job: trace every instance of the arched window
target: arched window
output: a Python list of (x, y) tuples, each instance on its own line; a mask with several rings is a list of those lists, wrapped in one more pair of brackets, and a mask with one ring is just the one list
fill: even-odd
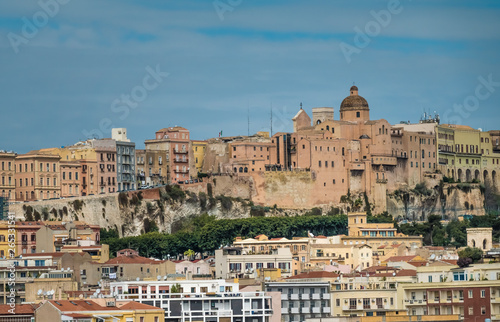
[(327, 124), (326, 129), (328, 132), (329, 130), (329, 126)]
[(239, 170), (240, 173), (244, 172), (243, 171), (243, 167), (240, 167)]
[(360, 112), (358, 112), (360, 111), (356, 112), (356, 117), (359, 118), (360, 118)]
[(319, 120), (318, 119), (316, 123), (317, 125), (321, 124), (321, 121)]
[(483, 250), (486, 250), (487, 241), (485, 238), (483, 241)]
[(248, 172), (248, 168), (246, 166), (244, 169), (245, 174), (246, 173)]

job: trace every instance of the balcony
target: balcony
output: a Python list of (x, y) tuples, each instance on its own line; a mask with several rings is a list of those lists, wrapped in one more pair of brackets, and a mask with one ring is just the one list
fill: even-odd
[(325, 293), (321, 294), (321, 299), (328, 300), (330, 299), (330, 293)]
[(281, 308), (281, 310), (282, 316), (284, 314), (288, 314), (288, 308)]
[(309, 314), (311, 312), (309, 307), (301, 307), (300, 309), (300, 313), (303, 314)]
[(290, 300), (299, 300), (299, 294), (290, 294), (289, 297)]
[(312, 308), (312, 313), (321, 313), (321, 308), (319, 307), (312, 307), (311, 310)]
[(281, 300), (284, 301), (282, 300), (287, 300), (288, 299), (288, 295), (286, 294), (281, 294)]
[(184, 149), (174, 149), (174, 151), (175, 153), (184, 154), (188, 153), (188, 150)]
[(189, 173), (189, 170), (187, 169), (174, 169), (174, 172), (177, 173)]
[(317, 293), (313, 293), (315, 294), (312, 294), (312, 299), (315, 300), (320, 300), (321, 296), (321, 295)]
[(188, 163), (189, 160), (187, 159), (183, 159), (175, 158), (173, 159), (174, 163)]
[(299, 308), (291, 308), (290, 311), (291, 314), (299, 314)]
[(300, 294), (300, 299), (303, 300), (309, 300), (310, 298), (309, 294), (303, 293), (305, 294)]

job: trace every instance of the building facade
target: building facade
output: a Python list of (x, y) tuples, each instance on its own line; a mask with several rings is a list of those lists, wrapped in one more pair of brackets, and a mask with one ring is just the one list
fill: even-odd
[(117, 160), (116, 161), (117, 183), (117, 191), (127, 191), (136, 189), (136, 164), (135, 143), (130, 141), (127, 137), (127, 133), (125, 128), (114, 128), (112, 131), (112, 138), (116, 143)]

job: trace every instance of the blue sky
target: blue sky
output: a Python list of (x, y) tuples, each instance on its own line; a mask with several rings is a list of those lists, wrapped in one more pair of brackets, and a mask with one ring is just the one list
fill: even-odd
[[(160, 128), (177, 125), (190, 129), (193, 139), (216, 137), (221, 129), (224, 135), (247, 135), (247, 110), (250, 117), (250, 132), (269, 130), (271, 105), (273, 109), (273, 131), (292, 131), (291, 121), (301, 102), (308, 113), (312, 107), (333, 106), (338, 120), (338, 107), (354, 81), (369, 104), (373, 119), (385, 119), (394, 124), (404, 120), (418, 121), (423, 111), (437, 111), (445, 121), (457, 122), (485, 130), (500, 129), (500, 59), (500, 3), (496, 1), (375, 0), (359, 1), (283, 1), (217, 0), (227, 11), (217, 12), (213, 1), (146, 1), (43, 0), (39, 1), (1, 1), (0, 6), (0, 80), (1, 105), (0, 148), (23, 153), (33, 149), (74, 144), (90, 133), (110, 137), (109, 127), (126, 127), (130, 138), (140, 147)], [(159, 82), (149, 76), (146, 90), (142, 80), (156, 68), (160, 73)], [(475, 89), (484, 82), (490, 81), (489, 91), (484, 87), (479, 99)], [(356, 42), (358, 29), (368, 34), (362, 42)], [(347, 46), (354, 50), (347, 61), (342, 49)], [(465, 103), (474, 104), (469, 111), (453, 107)], [(124, 95), (133, 97), (127, 106), (121, 99)]]

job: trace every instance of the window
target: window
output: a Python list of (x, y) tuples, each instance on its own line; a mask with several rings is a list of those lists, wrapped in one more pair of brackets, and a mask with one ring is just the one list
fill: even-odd
[(485, 290), (481, 290), (480, 295), (481, 293), (480, 297), (481, 295), (481, 298), (485, 298), (486, 296), (486, 291)]
[(468, 290), (468, 296), (469, 300), (471, 298), (473, 298), (473, 290)]
[(483, 306), (481, 308), (481, 315), (486, 315), (486, 308), (487, 307)]
[(468, 309), (468, 312), (470, 316), (473, 316), (474, 314), (473, 306), (472, 308), (471, 305)]

